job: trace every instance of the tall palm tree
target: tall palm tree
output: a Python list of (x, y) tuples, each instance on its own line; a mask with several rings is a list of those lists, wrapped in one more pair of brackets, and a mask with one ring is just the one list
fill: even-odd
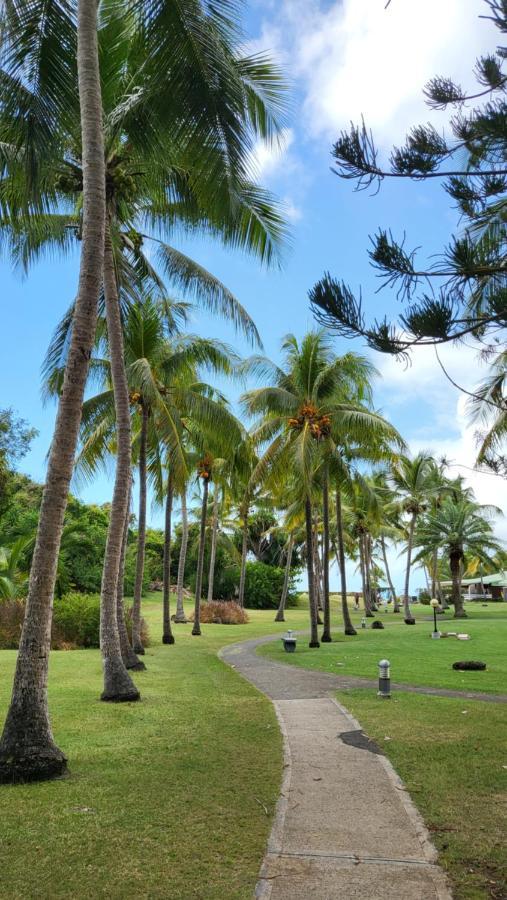
[[(266, 360), (250, 361), (251, 371), (270, 378), (272, 385), (248, 392), (243, 398), (244, 407), (250, 415), (263, 414), (263, 420), (253, 433), (255, 443), (267, 445), (251, 480), (260, 482), (264, 479), (282, 480), (284, 471), (291, 471), (299, 480), (305, 495), (306, 547), (310, 609), (311, 637), (310, 646), (318, 646), (317, 629), (317, 610), (313, 556), (313, 505), (322, 488), (322, 471), (331, 462), (338, 467), (337, 441), (357, 445), (385, 439), (388, 433), (392, 441), (402, 442), (398, 434), (383, 418), (360, 402), (359, 385), (366, 395), (365, 385), (372, 373), (372, 368), (368, 361), (355, 354), (335, 357), (330, 339), (323, 330), (308, 333), (300, 343), (292, 334), (286, 337), (282, 346), (285, 357), (285, 369), (280, 368)], [(325, 636), (330, 636), (329, 595), (323, 599), (326, 618)]]
[[(141, 603), (144, 572), (148, 470), (152, 473), (160, 503), (165, 501), (167, 525), (165, 546), (166, 570), (168, 563), (173, 484), (183, 481), (187, 474), (187, 463), (183, 437), (184, 428), (188, 433), (191, 423), (203, 433), (226, 428), (230, 425), (229, 416), (213, 398), (213, 391), (197, 378), (197, 367), (205, 367), (216, 373), (231, 374), (235, 355), (222, 343), (190, 335), (173, 334), (165, 315), (165, 306), (147, 296), (143, 302), (133, 304), (128, 308), (124, 324), (124, 337), (126, 372), (130, 405), (133, 410), (135, 441), (138, 460), (139, 490), (138, 538), (133, 610), (133, 650), (138, 655), (144, 653), (141, 638)], [(100, 379), (100, 392), (87, 400), (83, 407), (83, 444), (77, 466), (92, 475), (111, 447), (115, 420), (113, 405), (114, 392), (110, 390), (110, 368), (106, 349), (106, 359), (96, 359), (93, 370), (95, 379)], [(165, 578), (164, 629), (165, 643), (172, 643), (168, 605), (168, 577)], [(164, 454), (169, 468), (169, 482), (165, 474)]]
[[(11, 701), (0, 742), (0, 782), (42, 780), (60, 775), (66, 770), (66, 758), (53, 740), (47, 701), (47, 682), (53, 597), (60, 540), (76, 446), (89, 357), (94, 338), (97, 301), (102, 275), (105, 226), (105, 178), (102, 106), (97, 37), (97, 6), (93, 0), (78, 0), (77, 39), (72, 16), (65, 7), (55, 8), (53, 17), (43, 16), (44, 4), (40, 3), (39, 18), (32, 3), (28, 17), (22, 7), (4, 7), (2, 12), (3, 46), (7, 51), (7, 60), (2, 52), (2, 69), (12, 89), (5, 116), (23, 93), (25, 110), (29, 96), (36, 116), (26, 116), (23, 124), (30, 120), (31, 140), (28, 128), (16, 146), (21, 147), (21, 165), (25, 170), (31, 159), (36, 170), (45, 141), (53, 141), (48, 112), (64, 113), (69, 94), (62, 71), (52, 71), (44, 52), (47, 46), (30, 19), (34, 14), (41, 27), (59, 27), (60, 38), (67, 38), (70, 55), (76, 58), (81, 118), (81, 148), (83, 167), (82, 239), (79, 284), (66, 372), (50, 454), (31, 571), (25, 618), (18, 654)], [(13, 143), (12, 124), (10, 134), (1, 133), (2, 139)], [(24, 66), (29, 57), (30, 73)]]
[(220, 486), (215, 482), (213, 494), (212, 517), (210, 551), (210, 557), (208, 583), (208, 589), (207, 602), (213, 601), (214, 578), (219, 520), (219, 504)]
[(187, 488), (185, 484), (181, 492), (181, 527), (182, 531), (177, 578), (177, 605), (175, 617), (175, 622), (183, 623), (187, 622), (183, 604), (184, 579), (189, 530), (188, 522), (187, 499)]
[(430, 552), (436, 548), (440, 549), (448, 556), (452, 582), (452, 590), (451, 601), (454, 606), (454, 618), (466, 618), (461, 591), (461, 567), (467, 554), (476, 557), (484, 562), (490, 561), (492, 555), (502, 551), (501, 543), (495, 538), (489, 519), (493, 508), (481, 506), (466, 497), (446, 497), (438, 509), (425, 517), (418, 528), (414, 539), (416, 545), (422, 547), (422, 554)]
[(401, 496), (400, 507), (408, 516), (407, 536), (406, 569), (403, 599), (404, 609), (404, 620), (406, 624), (416, 624), (410, 609), (409, 598), (409, 590), (413, 543), (416, 525), (418, 518), (428, 507), (431, 495), (440, 489), (435, 483), (433, 458), (425, 453), (420, 453), (412, 459), (406, 456), (400, 456), (397, 462), (392, 466), (391, 479), (394, 488)]
[(197, 468), (197, 477), (202, 480), (202, 500), (199, 533), (199, 540), (195, 591), (194, 622), (191, 634), (197, 636), (201, 636), (200, 617), (200, 613), (203, 569), (205, 542), (206, 516), (207, 512), (209, 484), (212, 479), (213, 458), (208, 452), (199, 462)]
[[(252, 146), (251, 131), (272, 134), (277, 125), (269, 107), (276, 108), (279, 92), (263, 61), (242, 58), (233, 49), (238, 43), (238, 29), (227, 0), (205, 7), (196, 1), (158, 4), (156, 15), (139, 5), (133, 16), (107, 6), (102, 34), (104, 67), (101, 92), (97, 38), (97, 6), (89, 0), (78, 0), (76, 27), (73, 8), (53, 1), (39, 5), (38, 0), (28, 6), (5, 4), (2, 10), (4, 92), (1, 107), (0, 138), (12, 188), (25, 176), (33, 206), (43, 219), (48, 208), (60, 209), (69, 187), (66, 168), (59, 190), (50, 174), (61, 164), (66, 146), (72, 175), (77, 176), (70, 149), (79, 140), (80, 186), (83, 212), (79, 228), (83, 238), (81, 274), (63, 390), (48, 469), (47, 489), (44, 496), (27, 609), (25, 635), (22, 639), (12, 701), (0, 748), (0, 758), (6, 758), (5, 777), (50, 777), (65, 768), (65, 759), (53, 742), (47, 710), (46, 690), (51, 608), (58, 549), (79, 424), (80, 409), (91, 348), (103, 260), (110, 255), (106, 240), (105, 170), (102, 112), (106, 108), (107, 162), (120, 133), (131, 148), (143, 146), (145, 160), (160, 158), (164, 134), (188, 157), (188, 168), (199, 174), (209, 196), (225, 183), (230, 198), (231, 174), (242, 169)], [(102, 621), (109, 687), (130, 693), (131, 687), (117, 664), (119, 643), (114, 613), (126, 503), (127, 478), (126, 463), (131, 446), (127, 429), (125, 378), (120, 378), (121, 356), (110, 266), (109, 301), (110, 340), (118, 346), (117, 373), (119, 432), (123, 449), (115, 496), (118, 507), (111, 516), (111, 534), (106, 554), (112, 570), (105, 575), (102, 594), (107, 606)], [(8, 227), (19, 234), (23, 245), (26, 222), (37, 227), (36, 216), (11, 215)], [(61, 248), (69, 243), (61, 218), (48, 225), (55, 245)], [(241, 229), (230, 228), (231, 241), (251, 241), (250, 218), (244, 214)], [(120, 181), (128, 194), (131, 175), (118, 167), (107, 180), (108, 188)], [(82, 129), (76, 127), (77, 70)], [(45, 189), (47, 200), (35, 207), (32, 199), (41, 196), (34, 183)], [(267, 244), (265, 231), (257, 235), (256, 250)], [(39, 243), (32, 228), (28, 250)], [(122, 62), (114, 68), (113, 55)], [(268, 76), (263, 92), (258, 86)]]

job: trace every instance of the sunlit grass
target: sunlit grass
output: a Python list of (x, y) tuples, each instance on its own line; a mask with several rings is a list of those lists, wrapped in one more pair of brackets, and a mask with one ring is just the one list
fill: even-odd
[[(319, 649), (310, 649), (305, 638), (299, 639), (296, 654), (286, 655), (278, 642), (261, 647), (260, 652), (276, 660), (304, 667), (342, 675), (356, 675), (372, 678), (377, 678), (379, 660), (387, 656), (391, 663), (391, 676), (394, 681), (460, 690), (507, 693), (507, 655), (505, 651), (507, 636), (507, 603), (490, 603), (486, 609), (479, 604), (467, 604), (469, 619), (453, 620), (451, 611), (438, 618), (439, 627), (444, 630), (470, 633), (471, 640), (463, 642), (450, 638), (433, 641), (430, 636), (433, 629), (431, 612), (426, 606), (414, 605), (413, 609), (417, 622), (416, 626), (405, 626), (402, 615), (381, 611), (376, 616), (384, 625), (384, 630), (371, 630), (372, 619), (367, 619), (367, 629), (360, 628), (361, 613), (351, 613), (358, 632), (356, 637), (346, 637), (340, 628), (340, 616), (335, 601), (333, 605), (334, 639), (333, 644), (322, 644)], [(452, 669), (452, 663), (464, 659), (474, 659), (485, 661), (488, 669), (482, 672), (460, 672)], [(291, 619), (295, 622), (293, 611), (289, 611)]]
[(451, 878), (454, 900), (503, 900), (507, 895), (507, 881), (505, 859), (507, 760), (507, 705), (406, 694), (395, 695), (391, 701), (378, 700), (371, 691), (354, 690), (340, 693), (339, 700), (357, 717), (365, 731), (377, 742), (393, 763), (424, 819), (440, 855), (439, 859)]

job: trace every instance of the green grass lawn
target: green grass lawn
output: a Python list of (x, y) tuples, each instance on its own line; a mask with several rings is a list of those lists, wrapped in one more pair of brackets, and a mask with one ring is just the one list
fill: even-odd
[[(1, 788), (0, 896), (12, 898), (105, 897), (251, 899), (270, 826), (270, 817), (277, 799), (281, 776), (281, 739), (271, 704), (216, 657), (219, 648), (229, 642), (274, 631), (273, 613), (252, 613), (249, 626), (203, 626), (203, 637), (190, 637), (191, 624), (175, 626), (176, 646), (161, 645), (161, 594), (144, 603), (144, 613), (149, 622), (153, 641), (145, 656), (148, 671), (134, 675), (142, 693), (141, 704), (112, 705), (99, 702), (102, 669), (98, 650), (53, 652), (50, 670), (50, 705), (56, 741), (69, 757), (70, 778), (48, 783)], [(3, 720), (10, 693), (15, 652), (0, 652), (0, 714)]]
[[(273, 612), (251, 612), (248, 626), (204, 625), (202, 638), (191, 638), (191, 625), (175, 626), (176, 646), (161, 646), (161, 594), (153, 594), (143, 603), (153, 642), (146, 655), (147, 672), (134, 675), (142, 693), (142, 703), (116, 706), (98, 702), (101, 686), (100, 654), (93, 650), (52, 653), (50, 675), (50, 704), (56, 740), (69, 756), (70, 777), (51, 783), (0, 788), (2, 802), (0, 860), (2, 876), (0, 895), (12, 898), (104, 897), (195, 898), (238, 900), (251, 898), (279, 790), (282, 762), (280, 736), (271, 704), (215, 656), (226, 643), (286, 630), (308, 628), (306, 608), (288, 610), (286, 625), (275, 625)], [(459, 900), (507, 896), (499, 893), (500, 783), (504, 763), (507, 707), (404, 695), (382, 704), (371, 692), (355, 692), (342, 699), (391, 757), (428, 822), (451, 873)], [(285, 662), (330, 666), (327, 671), (348, 671), (375, 677), (377, 660), (386, 653), (392, 659), (395, 678), (421, 682), (421, 667), (434, 670), (424, 677), (455, 677), (434, 653), (449, 653), (445, 642), (430, 642), (428, 621), (409, 629), (385, 615), (389, 628), (379, 632), (369, 631), (317, 651), (305, 651), (303, 638), (294, 657), (281, 653), (276, 642), (269, 651)], [(453, 643), (453, 657), (483, 657), (491, 666), (507, 624), (503, 608), (489, 606), (464, 624), (475, 639), (468, 644)], [(0, 652), (0, 716), (8, 704), (15, 652)], [(473, 683), (483, 690), (507, 690), (500, 680), (502, 660), (497, 652), (493, 681)], [(346, 667), (334, 667), (334, 661), (346, 661)]]
[[(386, 656), (391, 661), (391, 676), (393, 681), (446, 688), (507, 694), (507, 604), (467, 605), (468, 620), (453, 620), (451, 611), (437, 619), (442, 630), (470, 633), (471, 640), (462, 642), (452, 638), (435, 641), (429, 637), (433, 629), (431, 613), (426, 606), (413, 605), (417, 622), (416, 626), (405, 626), (401, 615), (379, 612), (377, 616), (385, 626), (383, 630), (360, 629), (361, 614), (351, 614), (358, 632), (357, 636), (347, 637), (337, 629), (341, 621), (337, 603), (333, 602), (333, 621), (337, 626), (332, 644), (322, 644), (319, 649), (310, 649), (306, 638), (300, 638), (295, 655), (284, 653), (282, 645), (277, 642), (262, 647), (259, 652), (279, 661), (336, 674), (347, 674), (375, 678), (378, 674), (378, 661)], [(475, 659), (485, 661), (488, 669), (483, 672), (461, 672), (452, 670), (452, 663), (463, 659)], [(288, 624), (295, 627), (302, 610), (289, 611)], [(368, 625), (374, 620), (367, 619)]]
[(356, 690), (339, 693), (338, 698), (358, 719), (366, 732), (377, 742), (396, 768), (424, 819), (440, 855), (440, 862), (448, 872), (452, 885), (454, 900), (504, 900), (507, 896), (507, 875), (505, 850), (507, 785), (507, 705), (402, 694), (389, 701), (378, 700), (371, 692)]

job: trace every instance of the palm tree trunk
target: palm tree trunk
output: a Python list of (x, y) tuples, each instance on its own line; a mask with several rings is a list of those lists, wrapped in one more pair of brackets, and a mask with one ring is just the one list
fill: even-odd
[(365, 536), (362, 532), (359, 537), (359, 546), (360, 566), (362, 585), (363, 600), (365, 616), (368, 617), (373, 617), (373, 613), (371, 607), (367, 574), (366, 548), (365, 545)]
[(131, 483), (130, 481), (129, 492), (129, 497), (122, 542), (117, 592), (117, 620), (120, 643), (120, 648), (123, 661), (126, 668), (139, 671), (146, 668), (144, 663), (140, 660), (134, 652), (129, 639), (125, 620), (124, 603), (124, 574), (126, 553), (128, 542), (128, 536), (130, 512), (130, 503)]
[(356, 635), (357, 633), (352, 623), (347, 601), (346, 570), (342, 512), (341, 493), (337, 486), (335, 493), (336, 509), (336, 520), (338, 547), (338, 563), (340, 575), (341, 587), (341, 600), (342, 614), (344, 626), (344, 633), (347, 635)]
[(215, 485), (213, 499), (212, 522), (211, 543), (208, 588), (208, 594), (207, 599), (209, 603), (213, 600), (214, 579), (216, 554), (218, 531), (218, 510), (219, 490), (217, 485)]
[(393, 612), (399, 612), (399, 606), (397, 598), (396, 593), (392, 580), (389, 566), (387, 557), (387, 553), (385, 539), (382, 535), (380, 539), (385, 573), (389, 588), (393, 601)]
[(200, 620), (200, 610), (202, 587), (202, 579), (204, 558), (205, 540), (205, 533), (209, 482), (206, 477), (203, 481), (203, 492), (200, 527), (198, 557), (196, 579), (195, 597), (194, 618), (194, 623), (192, 631), (192, 635), (198, 636), (201, 635)]
[(416, 520), (417, 515), (414, 511), (410, 522), (407, 546), (407, 557), (405, 583), (403, 600), (404, 608), (404, 620), (406, 624), (415, 624), (415, 620), (411, 612), (409, 602), (409, 587), (411, 564), (411, 558)]
[(438, 591), (437, 596), (443, 609), (450, 609), (449, 604), (442, 588), (440, 579), (437, 572), (437, 587)]
[(437, 598), (437, 571), (438, 555), (438, 551), (434, 550), (432, 553), (431, 581), (431, 598)]
[(171, 525), (173, 498), (173, 487), (171, 475), (169, 477), (167, 491), (165, 511), (164, 550), (163, 557), (163, 636), (162, 640), (163, 644), (174, 644), (175, 642), (171, 627), (170, 614), (170, 577), (171, 555)]
[(367, 590), (370, 601), (370, 608), (372, 612), (378, 611), (376, 591), (372, 587), (372, 558), (373, 552), (371, 535), (368, 533), (365, 537), (365, 542), (366, 552), (365, 556), (366, 562), (366, 568)]
[(454, 618), (466, 618), (468, 617), (464, 607), (461, 591), (461, 556), (454, 553), (449, 556), (450, 569), (452, 580), (452, 589), (451, 602), (454, 606)]
[(314, 573), (313, 564), (313, 531), (312, 510), (310, 498), (307, 497), (305, 503), (306, 544), (307, 567), (310, 620), (311, 632), (309, 646), (311, 648), (316, 648), (320, 647), (318, 636), (318, 626), (317, 605), (315, 593)]
[(177, 605), (175, 618), (175, 622), (180, 623), (186, 623), (187, 619), (184, 611), (183, 596), (185, 567), (188, 542), (188, 518), (187, 509), (186, 488), (181, 493), (181, 518), (182, 534), (178, 567), (177, 584)]
[(142, 408), (140, 442), (138, 467), (139, 479), (139, 505), (137, 551), (134, 591), (132, 630), (134, 652), (143, 656), (144, 651), (141, 638), (141, 607), (145, 558), (147, 487), (146, 468), (147, 435), (149, 414), (146, 406), (143, 401)]
[(19, 646), (11, 700), (0, 743), (0, 782), (43, 780), (61, 775), (66, 770), (66, 757), (53, 740), (47, 700), (47, 683), (53, 598), (59, 550), (81, 416), (81, 409), (90, 356), (96, 329), (97, 304), (102, 275), (105, 219), (105, 173), (102, 122), (102, 107), (97, 44), (97, 6), (95, 0), (78, 0), (77, 61), (81, 115), (83, 173), (83, 231), (78, 292), (72, 326), (71, 341), (49, 460), (39, 519), (23, 628)]
[(285, 606), (288, 594), (288, 590), (294, 542), (294, 537), (292, 532), (289, 536), (289, 541), (287, 549), (287, 555), (282, 592), (276, 616), (275, 617), (275, 622), (285, 622)]
[(325, 464), (323, 476), (323, 502), (322, 506), (323, 514), (323, 534), (322, 557), (323, 579), (322, 577), (323, 589), (323, 601), (324, 627), (321, 638), (322, 642), (332, 642), (331, 629), (330, 598), (329, 583), (329, 547), (330, 543), (329, 532), (329, 481), (328, 477), (327, 464)]
[(124, 362), (123, 335), (115, 268), (109, 224), (107, 221), (104, 248), (104, 290), (107, 327), (116, 418), (117, 454), (115, 480), (106, 545), (102, 578), (101, 595), (100, 640), (104, 674), (104, 687), (100, 700), (116, 702), (138, 700), (140, 695), (122, 660), (117, 618), (117, 597), (121, 552), (130, 494), (131, 472), (131, 427), (129, 394)]
[(323, 609), (322, 571), (321, 562), (319, 553), (317, 528), (316, 528), (314, 523), (313, 540), (314, 566), (314, 587), (317, 610), (318, 624), (323, 624), (319, 614)]
[(244, 599), (246, 575), (246, 567), (248, 543), (248, 516), (249, 510), (248, 506), (244, 506), (242, 544), (240, 570), (240, 577), (238, 599), (238, 603), (243, 609), (244, 603)]

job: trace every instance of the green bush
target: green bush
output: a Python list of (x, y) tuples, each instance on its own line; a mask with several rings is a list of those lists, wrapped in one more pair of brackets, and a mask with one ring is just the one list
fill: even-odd
[(73, 592), (65, 595), (60, 599), (55, 600), (54, 606), (52, 635), (53, 639), (58, 635), (59, 641), (65, 644), (83, 647), (99, 647), (100, 615), (100, 596), (96, 594), (82, 594)]
[[(74, 592), (55, 600), (54, 604), (51, 639), (51, 649), (65, 649), (99, 647), (100, 633), (100, 596), (96, 594), (82, 594)], [(17, 649), (24, 617), (25, 600), (0, 602), (0, 649)], [(146, 623), (142, 619), (141, 630), (143, 644), (147, 646), (149, 642)], [(126, 619), (127, 629), (131, 639), (131, 610), (126, 607)]]
[(417, 598), (419, 603), (426, 606), (430, 605), (431, 597), (430, 593), (426, 590), (421, 590)]
[[(254, 609), (276, 609), (279, 603), (284, 581), (284, 569), (259, 562), (247, 562), (246, 568), (245, 591), (245, 606)], [(298, 601), (289, 590), (288, 604), (289, 606)]]

